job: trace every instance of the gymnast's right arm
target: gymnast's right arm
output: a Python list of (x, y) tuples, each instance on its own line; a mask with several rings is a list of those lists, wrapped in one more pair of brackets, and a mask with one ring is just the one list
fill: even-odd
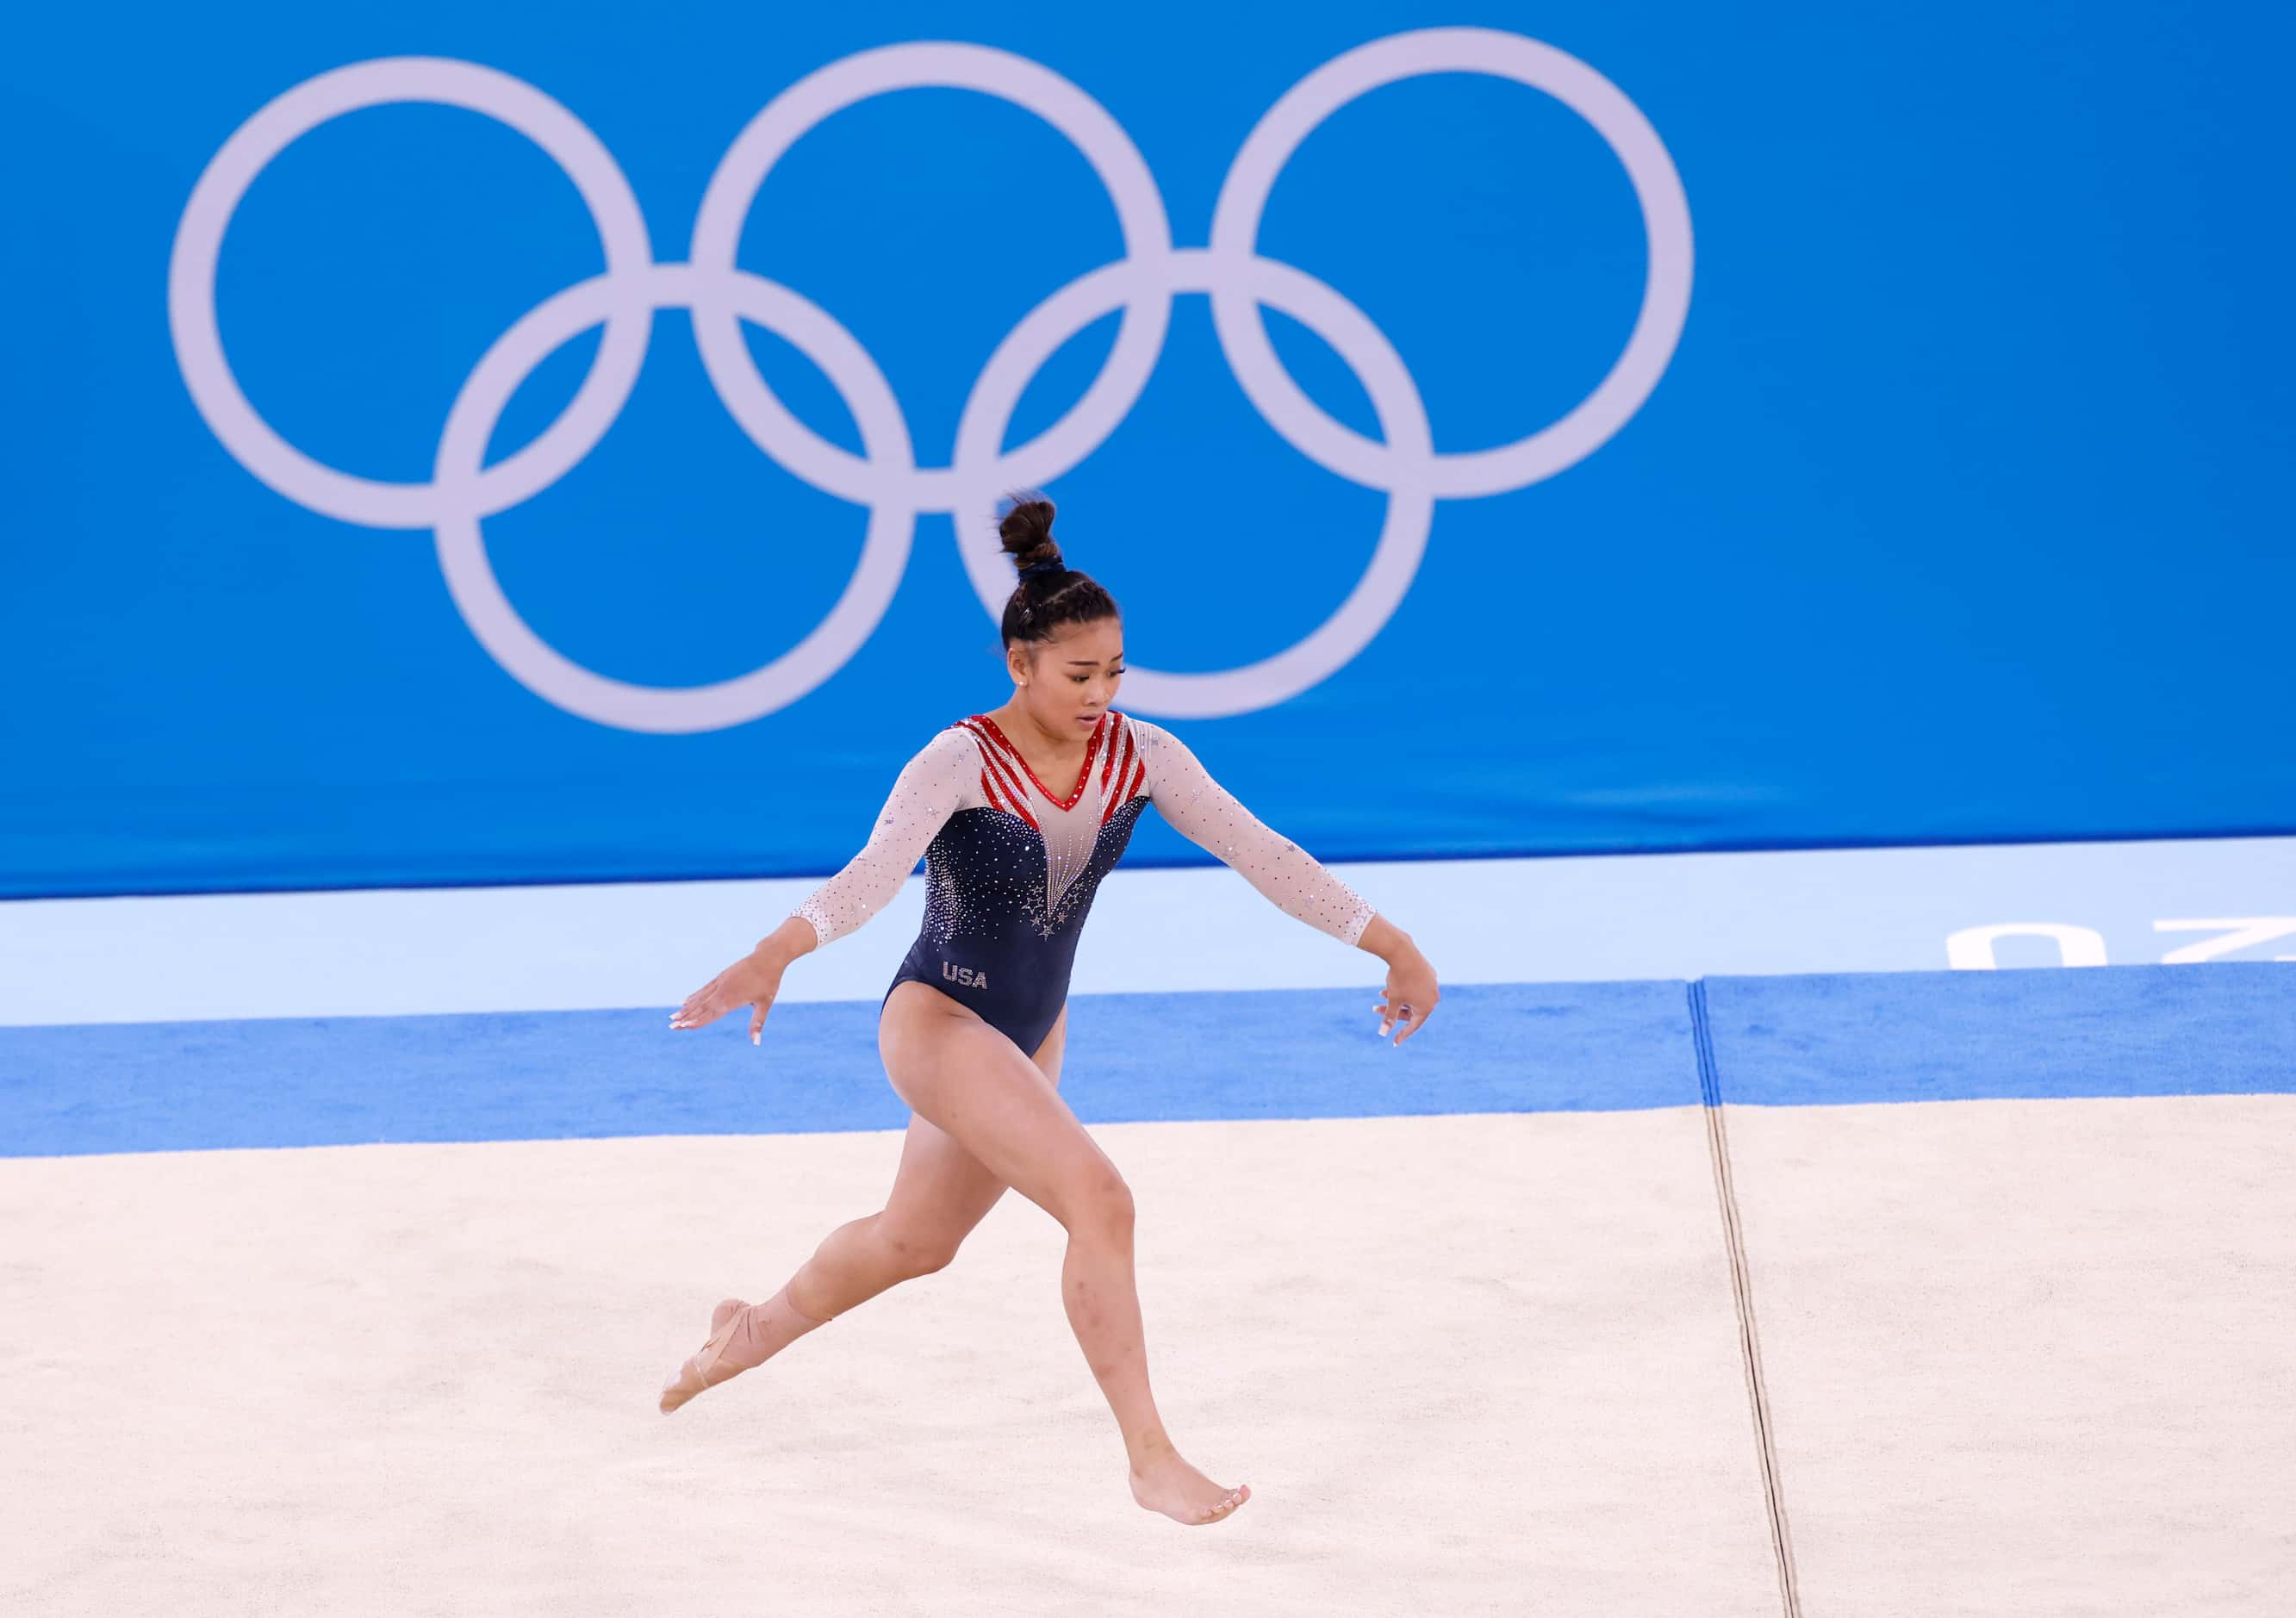
[(687, 998), (670, 1021), (672, 1029), (701, 1027), (742, 1004), (754, 1006), (750, 1032), (756, 1044), (784, 970), (792, 960), (857, 928), (898, 893), (933, 837), (956, 808), (978, 768), (967, 733), (954, 726), (938, 734), (903, 767), (864, 847), (841, 869), (825, 880), (750, 953)]

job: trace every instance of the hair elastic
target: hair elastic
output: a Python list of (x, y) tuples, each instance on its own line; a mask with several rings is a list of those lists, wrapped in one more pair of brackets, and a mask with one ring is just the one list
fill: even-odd
[(1023, 580), (1041, 572), (1064, 571), (1064, 563), (1056, 559), (1039, 562), (1020, 568), (1018, 578)]

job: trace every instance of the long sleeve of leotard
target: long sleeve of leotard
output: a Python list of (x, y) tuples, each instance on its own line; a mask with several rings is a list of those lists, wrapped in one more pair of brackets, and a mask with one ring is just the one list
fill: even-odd
[(1355, 944), (1375, 912), (1373, 906), (1299, 845), (1258, 819), (1232, 794), (1214, 780), (1191, 750), (1167, 729), (1128, 717), (1145, 765), (1145, 787), (1152, 803), (1173, 828), (1222, 859), (1287, 914), (1348, 944)]
[(973, 743), (960, 728), (941, 730), (903, 767), (864, 847), (841, 869), (821, 883), (792, 913), (812, 923), (823, 945), (857, 928), (897, 894), (939, 830), (958, 806), (980, 768)]

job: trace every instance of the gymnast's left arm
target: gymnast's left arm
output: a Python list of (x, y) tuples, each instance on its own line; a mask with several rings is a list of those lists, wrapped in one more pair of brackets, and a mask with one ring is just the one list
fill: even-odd
[(1389, 970), (1381, 1001), (1374, 1001), (1382, 1039), (1397, 1027), (1396, 1045), (1422, 1028), (1440, 997), (1434, 970), (1408, 934), (1294, 842), (1261, 822), (1211, 776), (1191, 750), (1168, 730), (1132, 719), (1140, 749), (1147, 760), (1146, 785), (1151, 801), (1173, 827), (1226, 862), (1285, 913), (1385, 961)]

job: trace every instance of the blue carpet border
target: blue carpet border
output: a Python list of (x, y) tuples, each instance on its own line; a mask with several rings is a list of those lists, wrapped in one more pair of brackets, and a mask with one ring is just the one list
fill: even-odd
[[(1379, 1039), (1368, 989), (1074, 996), (1063, 1094), (1086, 1122), (1604, 1111), (1716, 1105), (1800, 1105), (1994, 1098), (2296, 1092), (2296, 967), (2270, 962), (1977, 973), (1892, 973), (1574, 984), (1467, 984), (1447, 990), (1434, 1022), (1399, 1047)], [(877, 1066), (873, 1001), (778, 1006), (762, 1047), (750, 1047), (738, 1017), (694, 1033), (670, 1033), (665, 1009), (0, 1028), (0, 1157), (257, 1146), (896, 1129), (908, 1115)]]

